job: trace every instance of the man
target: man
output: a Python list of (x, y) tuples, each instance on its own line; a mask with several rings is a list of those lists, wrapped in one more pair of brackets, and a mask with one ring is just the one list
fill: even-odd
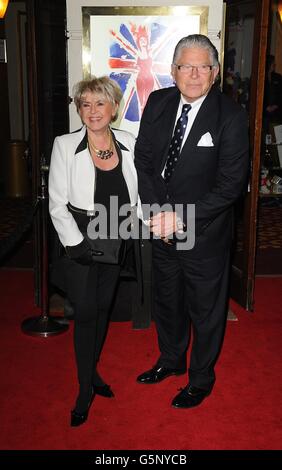
[[(160, 356), (154, 367), (139, 376), (136, 381), (143, 384), (155, 384), (172, 375), (180, 375), (186, 373), (186, 358), (190, 337), (190, 326), (194, 332), (189, 370), (189, 384), (171, 401), (175, 408), (188, 408), (199, 405), (211, 391), (215, 381), (214, 366), (222, 344), (228, 304), (228, 285), (230, 262), (230, 248), (232, 237), (233, 205), (245, 187), (248, 165), (248, 135), (247, 116), (242, 108), (221, 93), (215, 83), (219, 70), (217, 50), (206, 36), (195, 34), (181, 39), (175, 49), (171, 71), (176, 86), (152, 92), (144, 110), (137, 140), (135, 161), (138, 175), (140, 196), (144, 207), (148, 204), (171, 204), (171, 210), (154, 210), (150, 220), (150, 229), (152, 233), (154, 308), (154, 317), (157, 329)], [(193, 230), (186, 208), (194, 203), (195, 213), (195, 243), (192, 249), (179, 249), (181, 243), (177, 241), (178, 232)], [(183, 205), (182, 220), (174, 208)]]

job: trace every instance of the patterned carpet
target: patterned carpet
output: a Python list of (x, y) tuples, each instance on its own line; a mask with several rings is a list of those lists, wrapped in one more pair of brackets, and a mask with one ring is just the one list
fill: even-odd
[[(282, 199), (275, 198), (275, 200), (270, 201), (270, 200), (261, 202), (258, 211), (258, 222), (257, 245), (257, 250), (262, 250), (273, 249), (282, 250)], [(244, 229), (243, 225), (240, 221), (237, 225), (237, 251), (243, 251), (243, 245)]]
[(282, 275), (282, 198), (277, 198), (264, 201), (262, 201), (259, 211), (258, 226), (258, 246), (256, 260), (256, 275)]
[(8, 267), (27, 268), (33, 267), (33, 248), (32, 233), (33, 207), (30, 199), (16, 198), (0, 198), (0, 264)]
[(282, 250), (282, 207), (271, 207), (263, 206), (259, 208), (258, 229), (258, 249), (261, 250), (273, 249)]
[[(256, 275), (282, 275), (282, 229), (282, 198), (276, 197), (274, 198), (259, 199), (258, 220), (257, 243), (256, 270)], [(243, 247), (244, 233), (243, 224), (239, 222), (237, 225), (235, 260), (235, 265), (242, 266), (243, 261), (242, 257), (243, 253)]]
[(19, 229), (24, 222), (26, 213), (28, 212), (31, 207), (31, 202), (29, 199), (15, 198), (0, 198), (0, 240), (5, 238), (14, 232), (17, 228)]

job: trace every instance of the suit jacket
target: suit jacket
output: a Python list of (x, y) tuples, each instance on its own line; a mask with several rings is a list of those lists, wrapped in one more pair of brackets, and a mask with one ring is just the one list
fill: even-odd
[[(140, 129), (135, 148), (135, 161), (138, 177), (139, 193), (143, 204), (176, 204), (183, 204), (184, 208), (189, 204), (195, 204), (195, 227), (196, 239), (194, 248), (190, 250), (189, 255), (204, 256), (211, 256), (216, 255), (229, 246), (232, 238), (232, 206), (244, 189), (249, 165), (248, 134), (247, 115), (241, 107), (220, 92), (218, 88), (212, 88), (205, 99), (196, 117), (187, 139), (183, 146), (179, 160), (170, 181), (166, 184), (161, 174), (166, 161), (180, 98), (180, 91), (175, 87), (154, 91), (149, 97), (141, 120)], [(206, 133), (211, 134), (213, 146), (197, 146), (201, 138)], [(183, 220), (189, 231), (189, 222), (184, 209)]]
[[(60, 136), (55, 138), (51, 158), (49, 177), (49, 207), (51, 218), (63, 246), (71, 246), (79, 244), (83, 240), (83, 236), (70, 212), (68, 211), (67, 204), (70, 203), (75, 207), (89, 211), (94, 211), (94, 196), (95, 180), (96, 174), (92, 159), (88, 149), (86, 127), (84, 126), (78, 131), (73, 133)], [(122, 155), (122, 172), (128, 188), (131, 206), (134, 207), (137, 203), (138, 199), (137, 184), (137, 176), (133, 160), (134, 154), (135, 137), (131, 134), (125, 131), (112, 129), (114, 141), (120, 148)]]

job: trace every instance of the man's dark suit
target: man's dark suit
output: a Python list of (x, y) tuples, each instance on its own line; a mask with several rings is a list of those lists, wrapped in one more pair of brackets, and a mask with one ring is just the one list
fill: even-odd
[[(173, 175), (167, 185), (161, 175), (165, 164), (176, 118), (180, 97), (179, 90), (175, 87), (155, 91), (150, 95), (142, 117), (139, 134), (136, 142), (135, 161), (138, 175), (139, 193), (143, 204), (195, 204), (195, 226), (196, 238), (194, 248), (188, 251), (179, 251), (159, 240), (153, 240), (153, 269), (155, 298), (154, 311), (161, 354), (158, 365), (170, 368), (182, 368), (186, 366), (186, 355), (189, 339), (190, 320), (193, 326), (193, 342), (189, 373), (191, 384), (204, 389), (210, 389), (215, 379), (213, 368), (221, 346), (226, 316), (229, 266), (229, 254), (232, 237), (233, 204), (242, 192), (246, 184), (246, 177), (248, 170), (248, 142), (247, 119), (245, 111), (214, 87), (210, 91), (201, 106), (182, 150), (181, 155)], [(197, 146), (201, 138), (206, 132), (212, 136), (213, 146)], [(184, 212), (183, 222), (190, 228)]]

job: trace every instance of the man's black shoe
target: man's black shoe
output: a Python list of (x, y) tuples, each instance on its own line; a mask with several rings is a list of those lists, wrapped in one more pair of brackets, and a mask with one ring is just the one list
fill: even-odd
[(186, 373), (186, 369), (175, 369), (163, 367), (153, 367), (153, 368), (145, 372), (137, 377), (137, 381), (138, 383), (147, 384), (152, 384), (157, 383), (172, 375), (181, 375)]
[(198, 388), (189, 384), (183, 389), (182, 389), (180, 393), (174, 398), (172, 402), (172, 406), (176, 408), (189, 408), (197, 406), (211, 393), (211, 391)]

